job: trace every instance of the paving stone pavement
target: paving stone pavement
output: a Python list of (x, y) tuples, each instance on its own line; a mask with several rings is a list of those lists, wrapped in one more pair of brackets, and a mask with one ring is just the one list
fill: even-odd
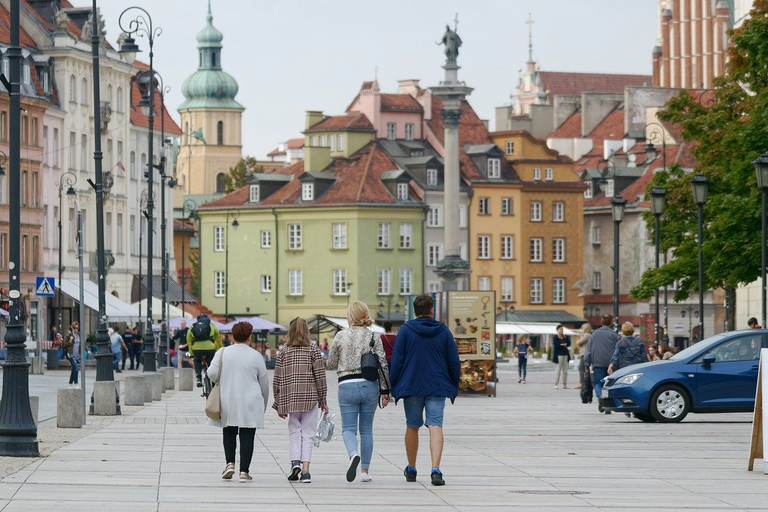
[[(122, 417), (89, 417), (85, 429), (55, 429), (55, 420), (42, 421), (38, 434), (45, 457), (37, 459), (0, 458), (0, 505), (1, 512), (121, 510), (136, 511), (254, 510), (283, 512), (364, 510), (375, 511), (508, 511), (651, 510), (768, 511), (768, 474), (746, 471), (751, 425), (751, 414), (691, 415), (681, 424), (646, 424), (619, 414), (599, 415), (595, 405), (581, 405), (577, 389), (554, 389), (551, 372), (529, 373), (527, 385), (518, 384), (514, 366), (500, 365), (498, 397), (459, 397), (455, 405), (446, 407), (445, 448), (442, 464), (446, 485), (440, 488), (429, 485), (428, 433), (422, 431), (417, 483), (406, 483), (402, 474), (405, 463), (403, 443), (404, 420), (402, 405), (376, 411), (374, 456), (371, 465), (372, 482), (345, 482), (347, 459), (337, 418), (337, 439), (314, 449), (311, 484), (288, 483), (284, 475), (288, 468), (287, 425), (269, 408), (266, 429), (258, 430), (250, 485), (220, 479), (224, 463), (220, 429), (206, 426), (200, 392), (167, 392), (161, 401), (141, 407), (125, 407)], [(329, 372), (329, 403), (338, 414), (335, 375)]]

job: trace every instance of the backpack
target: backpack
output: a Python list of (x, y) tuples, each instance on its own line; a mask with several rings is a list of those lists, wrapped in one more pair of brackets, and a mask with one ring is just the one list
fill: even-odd
[(211, 327), (210, 323), (197, 322), (192, 326), (191, 330), (193, 338), (193, 343), (197, 341), (211, 341)]

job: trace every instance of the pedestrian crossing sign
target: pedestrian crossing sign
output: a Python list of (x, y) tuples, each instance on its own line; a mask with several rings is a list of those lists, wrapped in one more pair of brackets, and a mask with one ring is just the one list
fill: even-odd
[(40, 297), (53, 297), (55, 294), (55, 278), (51, 277), (38, 276), (36, 279), (36, 295)]

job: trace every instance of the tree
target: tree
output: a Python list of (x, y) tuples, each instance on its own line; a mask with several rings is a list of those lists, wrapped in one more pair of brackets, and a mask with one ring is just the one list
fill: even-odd
[(257, 160), (253, 157), (245, 157), (238, 162), (234, 167), (229, 169), (229, 174), (223, 176), (222, 180), (225, 188), (225, 193), (230, 193), (243, 187), (247, 184), (246, 181), (248, 174), (263, 172), (263, 166), (257, 165)]
[[(660, 119), (681, 125), (684, 140), (694, 143), (692, 150), (698, 166), (696, 170), (710, 179), (707, 202), (704, 207), (705, 227), (703, 241), (704, 289), (723, 287), (727, 289), (752, 282), (761, 275), (761, 193), (757, 187), (753, 160), (760, 154), (768, 151), (768, 45), (768, 0), (756, 0), (749, 19), (731, 33), (732, 41), (726, 75), (715, 80), (715, 90), (696, 95), (691, 91), (684, 91), (668, 102), (664, 111), (659, 114)], [(686, 299), (691, 292), (698, 292), (698, 248), (696, 239), (697, 213), (689, 180), (693, 176), (675, 164), (667, 173), (657, 173), (648, 187), (662, 186), (669, 191), (660, 234), (662, 251), (673, 249), (673, 259), (661, 268), (645, 272), (640, 282), (630, 293), (637, 299), (649, 299), (657, 288), (677, 282), (675, 300)], [(644, 215), (649, 225), (653, 225), (653, 215), (649, 212)], [(731, 291), (727, 294), (732, 301), (735, 294)]]

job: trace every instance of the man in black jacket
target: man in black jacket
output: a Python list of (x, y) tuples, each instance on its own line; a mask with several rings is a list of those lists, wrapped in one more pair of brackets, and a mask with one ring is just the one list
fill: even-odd
[[(585, 365), (591, 365), (594, 384), (595, 393), (598, 400), (598, 408), (599, 412), (603, 412), (603, 403), (600, 397), (602, 391), (603, 385), (602, 379), (608, 376), (608, 368), (619, 338), (618, 334), (612, 330), (613, 320), (610, 314), (604, 314), (601, 319), (602, 326), (592, 333), (586, 349), (584, 357)], [(611, 414), (608, 410), (607, 414)]]

